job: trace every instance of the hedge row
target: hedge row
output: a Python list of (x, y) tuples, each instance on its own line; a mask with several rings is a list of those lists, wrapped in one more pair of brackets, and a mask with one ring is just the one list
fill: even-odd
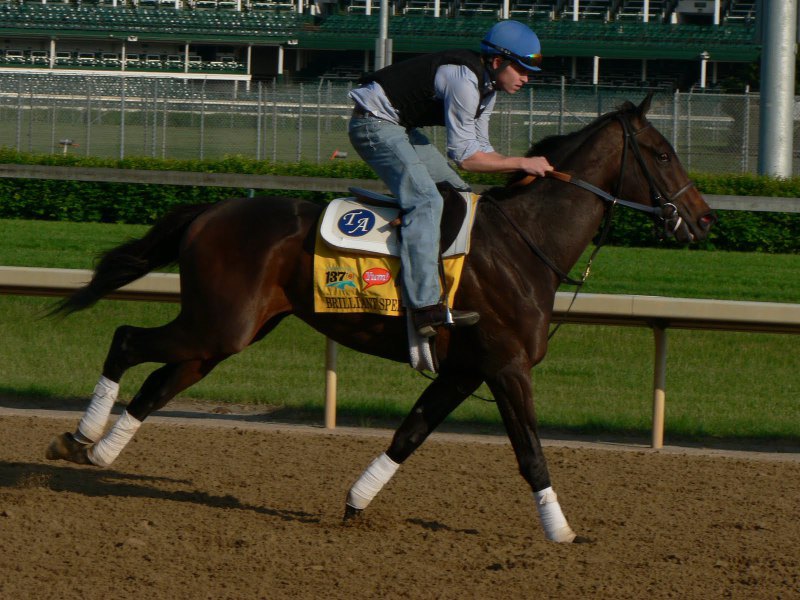
[[(0, 218), (14, 218), (92, 222), (151, 223), (171, 207), (180, 204), (215, 201), (234, 196), (245, 196), (248, 190), (224, 188), (43, 180), (0, 179)], [(167, 160), (140, 158), (117, 160), (70, 156), (24, 154), (0, 148), (0, 163), (208, 172), (367, 179), (376, 178), (370, 168), (362, 162), (339, 161), (322, 164), (297, 163), (279, 164), (237, 157), (213, 161), (185, 160)], [(778, 253), (800, 253), (800, 214), (720, 211), (718, 223), (701, 248), (740, 251), (760, 251)], [(694, 179), (702, 192), (711, 194), (775, 196), (800, 198), (800, 178), (778, 179), (745, 175), (729, 176), (694, 175)], [(610, 243), (623, 246), (652, 246), (665, 244), (654, 236), (651, 222), (634, 211), (617, 210)], [(325, 202), (337, 194), (275, 190), (268, 193), (295, 196)], [(505, 178), (495, 175), (463, 174), (470, 183), (502, 184)]]

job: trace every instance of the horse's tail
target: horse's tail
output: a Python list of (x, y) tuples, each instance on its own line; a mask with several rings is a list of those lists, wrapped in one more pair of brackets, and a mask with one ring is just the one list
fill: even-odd
[(175, 263), (178, 258), (181, 239), (191, 223), (211, 206), (211, 204), (198, 204), (178, 206), (156, 222), (142, 238), (131, 240), (107, 251), (101, 255), (90, 282), (56, 305), (49, 315), (67, 315), (90, 307), (111, 292), (142, 277), (153, 270)]

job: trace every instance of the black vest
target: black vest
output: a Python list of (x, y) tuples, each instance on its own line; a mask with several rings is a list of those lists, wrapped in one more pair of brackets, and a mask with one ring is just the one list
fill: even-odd
[(479, 117), (483, 110), (483, 99), (494, 92), (486, 78), (487, 71), (478, 53), (470, 50), (450, 50), (428, 54), (402, 61), (366, 75), (361, 79), (361, 83), (379, 82), (393, 106), (398, 110), (400, 123), (403, 127), (410, 128), (432, 125), (444, 125), (444, 106), (442, 101), (435, 98), (434, 79), (438, 67), (449, 64), (466, 66), (475, 74), (479, 83), (480, 102), (475, 117)]

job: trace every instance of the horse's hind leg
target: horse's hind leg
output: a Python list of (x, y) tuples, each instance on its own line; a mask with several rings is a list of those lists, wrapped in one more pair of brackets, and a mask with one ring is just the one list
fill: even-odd
[(83, 441), (80, 427), (84, 422), (91, 409), (84, 416), (76, 433), (65, 433), (55, 438), (48, 448), (46, 455), (48, 459), (62, 459), (81, 464), (93, 464), (99, 466), (108, 466), (112, 463), (138, 430), (143, 420), (152, 412), (162, 407), (177, 394), (206, 376), (224, 357), (218, 359), (187, 361), (181, 363), (165, 365), (150, 374), (136, 395), (106, 435), (102, 436), (102, 428), (99, 436), (87, 442)]
[[(118, 327), (104, 363), (103, 372), (89, 406), (74, 433), (65, 433), (55, 438), (46, 451), (46, 457), (51, 460), (60, 459), (83, 464), (109, 464), (134, 434), (147, 415), (163, 406), (175, 395), (198, 381), (208, 374), (218, 362), (264, 336), (280, 322), (287, 313), (280, 313), (267, 320), (255, 334), (251, 333), (253, 323), (241, 323), (231, 319), (213, 324), (214, 330), (225, 333), (212, 336), (207, 331), (213, 325), (206, 320), (205, 327), (190, 323), (180, 317), (165, 326), (148, 329), (128, 326)], [(102, 436), (119, 388), (118, 383), (127, 369), (144, 362), (164, 362), (168, 364), (152, 373), (123, 414), (106, 436)], [(96, 442), (98, 446), (89, 452), (90, 445)]]
[(391, 479), (398, 468), (425, 440), (448, 415), (467, 397), (479, 387), (482, 382), (480, 375), (461, 373), (443, 373), (427, 387), (409, 414), (397, 430), (388, 449), (374, 460), (351, 487), (346, 502), (344, 520), (348, 521), (360, 515), (386, 483)]
[(53, 439), (45, 454), (46, 458), (51, 460), (62, 459), (81, 464), (90, 464), (86, 453), (87, 447), (101, 438), (119, 391), (119, 383), (102, 375), (94, 389), (89, 406), (83, 415), (75, 432), (62, 434)]
[(189, 361), (177, 364), (168, 364), (151, 373), (131, 402), (108, 433), (95, 444), (87, 449), (87, 458), (94, 465), (106, 467), (113, 462), (138, 430), (141, 424), (148, 415), (166, 405), (176, 394), (189, 387), (207, 375), (224, 357), (218, 359)]
[[(282, 313), (275, 316), (262, 326), (256, 334), (236, 339), (231, 337), (224, 343), (217, 343), (217, 353), (214, 357), (167, 364), (151, 373), (110, 431), (95, 444), (85, 450), (86, 459), (92, 464), (105, 467), (112, 463), (138, 430), (141, 424), (148, 415), (164, 406), (176, 395), (208, 375), (218, 363), (247, 345), (262, 338), (275, 327), (287, 313)], [(126, 359), (115, 358), (113, 352), (109, 352), (109, 356), (104, 367), (104, 373), (111, 375), (119, 368), (122, 372), (129, 367), (132, 360), (131, 355)], [(159, 344), (160, 358), (176, 357), (181, 355), (180, 344), (173, 346), (172, 355), (164, 354), (166, 344)], [(142, 349), (153, 342), (151, 338), (147, 343), (139, 345), (137, 362), (141, 362)], [(175, 344), (175, 339), (171, 337), (171, 343)], [(224, 353), (221, 348), (227, 349)]]
[(129, 326), (121, 326), (116, 330), (104, 364), (103, 372), (95, 387), (90, 403), (82, 417), (75, 432), (62, 434), (53, 440), (46, 452), (47, 459), (63, 459), (79, 463), (87, 463), (86, 452), (87, 446), (98, 441), (102, 436), (119, 391), (119, 382), (124, 372), (133, 366), (147, 361), (160, 362), (180, 362), (194, 357), (196, 351), (191, 349), (194, 343), (182, 332), (187, 329), (176, 320), (164, 326), (153, 328), (141, 328)]

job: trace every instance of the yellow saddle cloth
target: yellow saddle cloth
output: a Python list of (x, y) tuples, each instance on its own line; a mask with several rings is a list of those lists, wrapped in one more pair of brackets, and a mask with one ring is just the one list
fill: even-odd
[[(400, 259), (394, 256), (368, 255), (346, 252), (330, 246), (323, 241), (318, 228), (316, 238), (314, 264), (314, 295), (316, 312), (331, 313), (371, 313), (396, 316), (404, 314), (399, 277)], [(465, 254), (443, 258), (448, 296), (448, 305), (452, 305), (460, 280)]]

